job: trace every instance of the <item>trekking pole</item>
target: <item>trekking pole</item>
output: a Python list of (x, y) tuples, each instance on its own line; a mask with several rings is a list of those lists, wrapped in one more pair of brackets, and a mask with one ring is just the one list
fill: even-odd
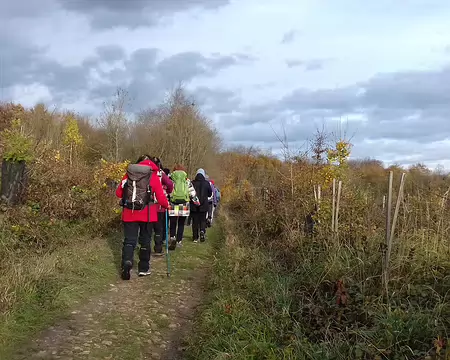
[(165, 220), (166, 244), (166, 252), (167, 270), (167, 277), (170, 277), (170, 263), (169, 244), (169, 240), (168, 221), (168, 210), (166, 210), (165, 213)]

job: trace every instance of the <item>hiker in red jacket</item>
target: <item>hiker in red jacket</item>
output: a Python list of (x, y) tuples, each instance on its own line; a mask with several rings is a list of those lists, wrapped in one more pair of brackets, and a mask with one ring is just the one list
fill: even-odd
[[(124, 239), (122, 251), (122, 277), (125, 281), (130, 279), (130, 272), (133, 266), (134, 249), (137, 245), (138, 239), (140, 244), (138, 270), (138, 275), (143, 276), (150, 275), (150, 261), (152, 228), (149, 223), (158, 222), (158, 209), (160, 205), (167, 210), (169, 206), (168, 200), (164, 194), (162, 185), (158, 175), (158, 166), (151, 161), (149, 155), (142, 155), (135, 164), (130, 165), (127, 171), (116, 191), (116, 196), (121, 198), (121, 205), (123, 206), (122, 219), (124, 226)], [(158, 203), (154, 203), (155, 198)]]

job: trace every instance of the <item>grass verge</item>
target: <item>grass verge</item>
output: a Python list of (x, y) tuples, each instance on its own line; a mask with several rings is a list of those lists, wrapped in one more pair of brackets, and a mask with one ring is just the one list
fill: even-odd
[(66, 244), (50, 251), (37, 251), (31, 246), (27, 249), (20, 248), (20, 252), (11, 251), (8, 256), (4, 258), (0, 278), (0, 359), (8, 358), (11, 351), (19, 346), (37, 332), (53, 323), (57, 319), (63, 316), (69, 309), (93, 294), (100, 292), (117, 279), (117, 265), (115, 261), (117, 253), (120, 249), (121, 236), (117, 232), (111, 233), (109, 238), (90, 237), (86, 235), (77, 236), (76, 229), (68, 227), (61, 235)]
[[(88, 307), (95, 319), (95, 326), (91, 322), (77, 323), (81, 330), (92, 329), (94, 335), (100, 337), (94, 342), (100, 344), (106, 328), (108, 334), (129, 334), (125, 336), (115, 336), (110, 346), (90, 349), (89, 359), (102, 358), (112, 353), (117, 357), (130, 360), (140, 354), (147, 354), (153, 346), (159, 346), (165, 338), (165, 334), (171, 332), (169, 320), (179, 303), (187, 306), (187, 302), (201, 300), (201, 295), (196, 288), (204, 283), (202, 274), (207, 273), (210, 266), (211, 254), (211, 242), (215, 237), (216, 229), (208, 230), (209, 242), (198, 244), (191, 243), (191, 229), (186, 229), (186, 239), (182, 248), (170, 253), (171, 267), (171, 279), (166, 278), (166, 262), (164, 258), (152, 258), (152, 274), (149, 278), (137, 279), (134, 274), (131, 282), (123, 283), (124, 287), (121, 291), (130, 292), (124, 301), (113, 298), (115, 292), (109, 292), (111, 284), (119, 279), (118, 271), (122, 234), (116, 231), (104, 238), (75, 237), (74, 229), (67, 228), (67, 236), (73, 238), (66, 245), (38, 255), (31, 250), (16, 257), (9, 256), (10, 265), (0, 278), (0, 284), (6, 284), (9, 277), (9, 286), (2, 289), (2, 295), (15, 297), (8, 300), (8, 310), (0, 313), (0, 359), (20, 358), (24, 354), (35, 352), (39, 347), (35, 341), (29, 342), (42, 330), (53, 325), (58, 326), (58, 321), (71, 318), (70, 312), (75, 309), (85, 309), (84, 305), (89, 304), (88, 298), (100, 293), (101, 303), (112, 303), (98, 314)], [(83, 347), (85, 340), (74, 337), (59, 345), (68, 349), (53, 349), (84, 357), (73, 350), (77, 341), (81, 341), (78, 347)], [(144, 297), (148, 302), (132, 305), (128, 304), (131, 298), (137, 300)], [(183, 292), (195, 290), (188, 300)], [(148, 318), (148, 322), (142, 322), (143, 312)], [(39, 350), (49, 351), (44, 345)], [(151, 324), (151, 332), (147, 327)], [(133, 335), (140, 334), (139, 338)]]
[[(433, 267), (420, 266), (424, 273), (416, 280), (422, 284), (406, 284), (409, 293), (400, 292), (391, 301), (389, 306), (378, 296), (371, 279), (358, 279), (359, 273), (376, 264), (366, 263), (359, 265), (347, 260), (354, 257), (349, 249), (343, 248), (317, 253), (317, 244), (305, 245), (302, 253), (298, 255), (298, 268), (288, 270), (276, 256), (263, 248), (252, 246), (248, 239), (240, 238), (228, 229), (237, 229), (230, 220), (224, 217), (224, 238), (215, 244), (217, 253), (209, 285), (210, 294), (207, 304), (201, 309), (193, 333), (188, 340), (187, 358), (192, 360), (247, 359), (313, 359), (317, 360), (346, 359), (449, 359), (450, 355), (445, 339), (449, 339), (450, 317), (450, 277), (448, 271), (438, 274)], [(333, 282), (343, 277), (350, 284), (347, 290), (351, 300), (346, 307), (337, 306)], [(424, 285), (429, 271), (435, 274), (432, 285)], [(367, 289), (358, 288), (362, 283)]]

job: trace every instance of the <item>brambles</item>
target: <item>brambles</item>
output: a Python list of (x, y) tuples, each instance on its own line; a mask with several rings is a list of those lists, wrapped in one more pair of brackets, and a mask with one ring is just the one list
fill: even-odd
[(18, 117), (11, 122), (11, 127), (3, 130), (1, 134), (2, 143), (4, 144), (3, 155), (3, 159), (7, 161), (18, 162), (29, 162), (33, 159), (33, 155), (32, 150), (33, 142), (31, 137), (25, 133), (22, 122)]
[[(318, 156), (311, 160), (288, 160), (281, 162), (261, 154), (242, 151), (223, 154), (220, 162), (224, 173), (224, 199), (229, 217), (226, 223), (234, 242), (226, 242), (213, 276), (215, 293), (211, 305), (199, 323), (202, 350), (192, 351), (197, 356), (208, 358), (220, 353), (239, 358), (330, 359), (446, 359), (449, 353), (448, 342), (450, 323), (450, 308), (448, 298), (450, 291), (450, 214), (448, 210), (449, 179), (416, 165), (407, 171), (398, 167), (384, 168), (379, 162), (370, 160), (349, 161), (350, 145), (347, 141), (338, 141), (327, 153), (326, 163)], [(398, 182), (401, 172), (408, 172), (392, 247), (389, 292), (389, 302), (384, 298), (381, 277), (385, 243), (385, 210), (383, 198), (387, 191), (387, 176), (392, 169)], [(332, 178), (343, 180), (339, 214), (339, 233), (334, 235), (331, 230)], [(312, 214), (314, 230), (311, 236), (305, 225), (306, 217)], [(314, 196), (313, 187), (321, 184), (320, 204)], [(315, 151), (323, 154), (323, 140)], [(208, 334), (220, 333), (221, 341)], [(224, 315), (224, 308), (233, 310)]]

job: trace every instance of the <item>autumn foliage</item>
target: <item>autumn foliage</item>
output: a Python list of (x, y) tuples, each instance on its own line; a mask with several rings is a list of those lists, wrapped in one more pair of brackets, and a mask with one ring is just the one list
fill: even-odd
[[(250, 281), (236, 277), (230, 287), (236, 296), (249, 296), (248, 287), (252, 281), (270, 276), (270, 270), (276, 275), (274, 283), (266, 282), (265, 299), (258, 303), (256, 313), (271, 313), (267, 328), (277, 329), (270, 341), (278, 344), (276, 356), (292, 359), (314, 358), (321, 359), (401, 359), (444, 359), (449, 350), (443, 346), (450, 327), (450, 310), (448, 296), (450, 289), (450, 232), (449, 197), (450, 179), (444, 174), (431, 171), (419, 164), (407, 169), (396, 166), (386, 168), (376, 160), (350, 160), (351, 144), (344, 139), (339, 138), (333, 143), (312, 148), (302, 154), (285, 154), (284, 161), (258, 151), (241, 149), (222, 154), (220, 163), (224, 173), (223, 198), (233, 225), (242, 241), (232, 245), (242, 247), (235, 255), (242, 260), (232, 260), (237, 274), (246, 273)], [(387, 295), (382, 282), (382, 272), (386, 249), (386, 199), (389, 170), (394, 172), (393, 210), (395, 206), (401, 174), (406, 173), (404, 197), (400, 204), (390, 263), (390, 278)], [(332, 230), (333, 204), (332, 180), (342, 181), (337, 231)], [(280, 314), (273, 309), (277, 301), (282, 301), (291, 321), (286, 323), (273, 320)], [(257, 269), (243, 263), (243, 249), (250, 249), (249, 259), (259, 264)], [(282, 298), (275, 292), (286, 283), (290, 284)], [(277, 335), (283, 333), (293, 334), (287, 339)], [(267, 269), (267, 274), (261, 273), (260, 267)], [(312, 353), (317, 357), (306, 356)]]
[[(176, 163), (182, 163), (191, 174), (200, 166), (205, 167), (214, 177), (214, 160), (219, 142), (215, 130), (197, 107), (193, 106), (182, 89), (178, 89), (163, 103), (149, 108), (136, 118), (130, 116), (126, 109), (126, 92), (118, 90), (105, 105), (104, 111), (96, 117), (88, 117), (73, 112), (51, 110), (41, 103), (29, 109), (17, 104), (0, 104), (0, 155), (4, 162), (26, 163), (27, 185), (22, 203), (16, 206), (0, 205), (0, 256), (2, 260), (0, 267), (0, 323), (4, 323), (3, 318), (31, 300), (39, 302), (36, 306), (41, 306), (38, 295), (34, 298), (19, 299), (17, 289), (25, 289), (34, 296), (41, 286), (46, 286), (49, 276), (54, 276), (54, 263), (48, 271), (27, 276), (28, 266), (43, 256), (49, 256), (66, 248), (84, 247), (83, 241), (103, 235), (115, 234), (115, 244), (119, 244), (121, 236), (116, 233), (120, 226), (121, 209), (114, 192), (130, 162), (134, 162), (142, 154), (161, 157), (164, 166), (171, 167)], [(177, 136), (170, 137), (172, 129), (178, 129)], [(60, 281), (57, 286), (63, 286), (64, 282)], [(3, 329), (0, 324), (0, 339)], [(188, 119), (189, 123), (185, 124), (183, 119)], [(114, 253), (115, 246), (111, 245)]]

